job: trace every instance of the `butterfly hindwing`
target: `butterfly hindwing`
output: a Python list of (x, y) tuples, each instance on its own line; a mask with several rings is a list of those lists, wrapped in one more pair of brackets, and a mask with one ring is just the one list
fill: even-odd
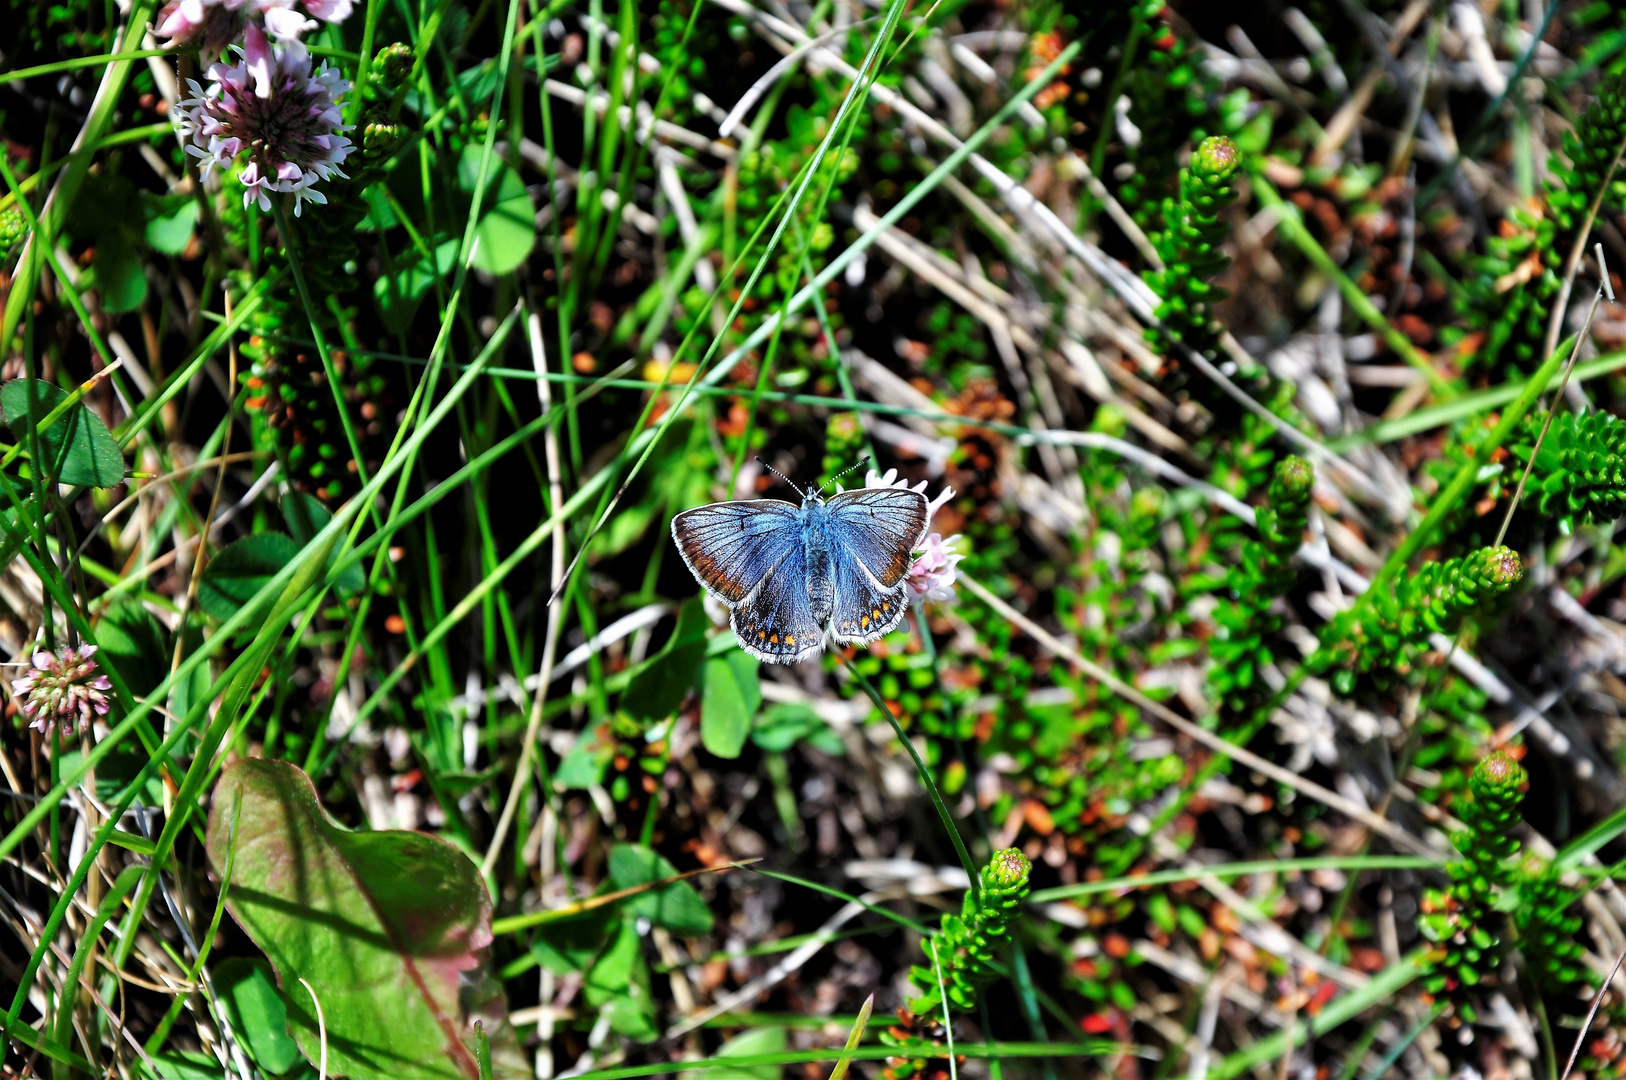
[(801, 547), (801, 530), (796, 506), (779, 500), (754, 500), (710, 504), (676, 514), (672, 524), (673, 537), (684, 562), (704, 587), (730, 608), (744, 601), (775, 566)]
[(901, 581), (889, 589), (881, 585), (858, 560), (840, 549), (839, 544), (833, 544), (831, 564), (834, 598), (830, 624), (832, 634), (839, 644), (867, 644), (893, 631), (904, 617), (908, 605), (907, 584)]
[(858, 561), (882, 590), (892, 590), (907, 574), (913, 553), (924, 539), (929, 518), (929, 505), (923, 494), (904, 488), (859, 488), (837, 494), (828, 501), (826, 533), (831, 539), (832, 555), (836, 561), (849, 557)]
[(815, 655), (823, 649), (824, 629), (817, 620), (809, 592), (808, 571), (803, 550), (799, 543), (768, 571), (755, 591), (733, 608), (730, 621), (740, 645), (753, 656), (770, 663), (792, 663)]

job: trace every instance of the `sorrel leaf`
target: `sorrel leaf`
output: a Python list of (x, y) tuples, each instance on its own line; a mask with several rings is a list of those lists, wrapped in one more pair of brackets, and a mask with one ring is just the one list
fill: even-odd
[(472, 1037), (459, 1003), (460, 974), (477, 966), (476, 951), (490, 943), (490, 900), (474, 863), (452, 845), (429, 835), (400, 831), (352, 832), (327, 817), (306, 774), (287, 762), (245, 758), (226, 769), (214, 793), (207, 838), (209, 856), (218, 868), (223, 864), (234, 805), (241, 804), (236, 860), (228, 910), (274, 965), (287, 1005), (287, 1025), (306, 1058), (317, 1061), (320, 1047), (315, 1006), (300, 979), (307, 981), (319, 1000), (326, 1025), (330, 1073), (365, 1080), (445, 1080), (478, 1077)]

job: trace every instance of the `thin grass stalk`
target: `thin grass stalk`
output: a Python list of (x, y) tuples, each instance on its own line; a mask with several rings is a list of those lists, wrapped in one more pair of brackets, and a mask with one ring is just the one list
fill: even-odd
[(891, 708), (851, 660), (843, 657), (845, 668), (890, 724), (897, 738), (912, 759), (923, 787), (927, 791), (970, 882), (969, 889), (974, 896), (981, 896), (979, 870), (961, 838), (957, 824), (948, 809), (929, 769), (902, 728)]

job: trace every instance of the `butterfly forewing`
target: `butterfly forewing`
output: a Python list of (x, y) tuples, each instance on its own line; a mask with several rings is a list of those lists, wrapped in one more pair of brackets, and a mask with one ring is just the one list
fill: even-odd
[(882, 589), (889, 590), (898, 585), (908, 572), (912, 554), (923, 541), (929, 518), (929, 505), (923, 494), (904, 488), (865, 488), (837, 494), (828, 501), (826, 533), (833, 539), (832, 547), (842, 546), (846, 552), (836, 554), (837, 562), (845, 554), (861, 563)]
[(802, 539), (797, 507), (779, 500), (752, 500), (706, 505), (679, 513), (673, 520), (673, 533), (678, 549), (692, 573), (717, 598), (731, 607), (745, 600), (774, 567), (795, 551), (799, 559)]
[(803, 551), (798, 545), (770, 570), (758, 589), (732, 610), (730, 623), (741, 646), (758, 658), (771, 663), (791, 663), (817, 654), (823, 647), (824, 630), (814, 614), (808, 586), (808, 572)]

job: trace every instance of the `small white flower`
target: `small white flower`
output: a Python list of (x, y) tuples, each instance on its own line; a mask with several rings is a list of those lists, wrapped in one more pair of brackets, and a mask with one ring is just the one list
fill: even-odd
[[(928, 483), (923, 480), (911, 486), (907, 480), (898, 478), (897, 469), (889, 469), (885, 474), (878, 474), (873, 470), (866, 471), (864, 487), (869, 488), (883, 488), (892, 487), (903, 488), (924, 494)], [(956, 491), (950, 487), (945, 486), (934, 499), (929, 500), (928, 511), (928, 520), (942, 506), (955, 496)]]

